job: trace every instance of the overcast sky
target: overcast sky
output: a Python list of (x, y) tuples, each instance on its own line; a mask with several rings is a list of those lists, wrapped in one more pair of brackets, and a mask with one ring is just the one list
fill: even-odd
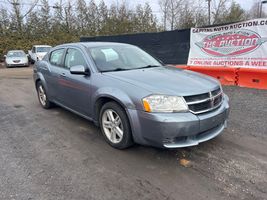
[[(158, 0), (126, 0), (130, 5), (131, 6), (135, 5), (136, 4), (143, 4), (148, 1), (151, 6), (154, 12), (158, 12), (159, 10)], [(254, 2), (258, 2), (261, 0), (234, 0), (239, 3), (242, 7), (243, 8), (247, 10), (251, 7)], [(106, 0), (104, 1), (108, 3), (112, 4), (110, 3), (115, 3), (117, 2), (117, 0)], [(118, 3), (119, 2), (124, 1), (122, 0), (118, 0)], [(100, 0), (96, 0), (96, 2), (98, 1)]]
[(260, 2), (256, 0), (236, 0), (236, 2), (237, 2), (245, 9), (249, 9), (254, 2)]
[[(145, 2), (149, 2), (150, 5), (154, 13), (155, 14), (156, 14), (159, 19), (161, 15), (159, 14), (160, 12), (159, 4), (159, 0), (118, 0), (118, 2), (126, 1), (129, 6), (130, 7), (131, 7), (137, 4), (145, 4)], [(262, 0), (235, 0), (236, 2), (240, 4), (243, 9), (248, 10), (250, 9), (253, 4), (253, 3), (261, 1)], [(117, 3), (117, 0), (103, 0), (108, 4)], [(267, 10), (267, 6), (265, 6), (262, 8)], [(207, 3), (204, 3), (205, 4), (200, 6), (207, 6)], [(101, 0), (96, 0), (96, 2), (100, 1)], [(197, 1), (199, 0), (194, 0)], [(54, 0), (50, 0), (52, 1)], [(201, 1), (203, 2), (203, 0)]]
[[(140, 3), (140, 4), (144, 4), (145, 2), (149, 2), (154, 12), (158, 12), (159, 10), (158, 0), (104, 0), (108, 5), (119, 2), (126, 1), (129, 6), (130, 7)], [(254, 2), (258, 2), (261, 0), (234, 0), (237, 2), (245, 9), (249, 9)], [(2, 6), (7, 5), (7, 0), (0, 0), (0, 6), (1, 4), (4, 5)], [(26, 3), (32, 2), (35, 0), (21, 0), (21, 2)], [(53, 4), (59, 0), (49, 0), (50, 3)], [(84, 1), (88, 2), (91, 0), (86, 0)], [(94, 1), (98, 2), (101, 0), (96, 0)], [(66, 1), (68, 0), (63, 0), (63, 2)]]
[[(128, 0), (127, 2), (131, 4), (136, 4), (141, 3), (139, 4), (144, 4), (144, 2), (149, 2), (154, 11), (159, 11), (159, 9), (158, 0)], [(248, 9), (251, 7), (254, 2), (259, 2), (259, 0), (236, 0), (236, 2), (237, 2), (243, 7), (241, 8)], [(105, 0), (105, 2), (114, 2), (114, 3), (117, 1), (113, 0)], [(122, 0), (118, 0), (119, 2)]]
[[(125, 1), (129, 7), (130, 8), (135, 7), (135, 5), (140, 4), (145, 4), (145, 2), (148, 2), (150, 5), (152, 9), (154, 14), (159, 18), (160, 16), (160, 10), (158, 2), (160, 0), (104, 0), (107, 5), (109, 5), (113, 3), (117, 4), (118, 3)], [(243, 9), (249, 10), (251, 6), (252, 6), (254, 2), (258, 2), (262, 0), (234, 0), (237, 2), (241, 5)], [(7, 6), (10, 5), (7, 1), (9, 0), (0, 0), (0, 7), (3, 6), (9, 9), (11, 7)], [(21, 2), (25, 3), (29, 3), (35, 1), (33, 0), (21, 0)], [(60, 0), (58, 0), (49, 0), (50, 5), (54, 5), (56, 1), (57, 2)], [(207, 3), (203, 3), (204, 4), (200, 6), (206, 7), (207, 5)], [(267, 5), (263, 7), (263, 9), (267, 9)], [(69, 0), (63, 0), (63, 2), (67, 2)], [(97, 3), (101, 1), (99, 0), (95, 0)], [(90, 0), (85, 0), (86, 2), (90, 2)], [(195, 0), (196, 2), (200, 0)], [(201, 1), (203, 2), (203, 0)]]

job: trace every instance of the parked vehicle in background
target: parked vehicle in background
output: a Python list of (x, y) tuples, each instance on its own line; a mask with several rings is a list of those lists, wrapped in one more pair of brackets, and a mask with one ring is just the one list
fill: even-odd
[(7, 55), (3, 56), (5, 57), (5, 65), (7, 68), (9, 67), (28, 66), (29, 66), (29, 62), (27, 54), (22, 50), (11, 50), (9, 51), (8, 51)]
[(43, 59), (34, 66), (34, 79), (39, 100), (42, 107), (47, 109), (54, 103), (63, 107), (85, 118), (93, 121), (100, 126), (103, 136), (110, 145), (119, 149), (127, 148), (135, 142), (144, 145), (152, 145), (157, 147), (174, 148), (192, 146), (211, 139), (222, 133), (225, 127), (229, 111), (228, 97), (224, 94), (220, 84), (217, 80), (211, 77), (190, 71), (183, 70), (164, 65), (154, 58), (136, 46), (118, 43), (89, 42), (60, 45), (54, 48)]
[(43, 58), (52, 47), (48, 45), (33, 45), (32, 49), (28, 51), (29, 58), (31, 63), (33, 64), (37, 61), (42, 60)]

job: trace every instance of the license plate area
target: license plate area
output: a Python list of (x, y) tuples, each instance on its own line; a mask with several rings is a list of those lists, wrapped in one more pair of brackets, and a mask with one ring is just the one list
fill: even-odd
[(200, 118), (200, 132), (202, 132), (213, 128), (223, 123), (226, 119), (226, 113), (224, 110), (224, 112), (211, 116), (202, 117), (198, 117)]

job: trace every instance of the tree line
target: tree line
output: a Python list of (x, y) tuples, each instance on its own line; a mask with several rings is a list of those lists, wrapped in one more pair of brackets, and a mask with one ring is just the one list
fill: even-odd
[[(143, 5), (139, 4), (134, 8), (128, 8), (126, 3), (122, 3), (118, 5), (114, 4), (108, 6), (103, 0), (98, 4), (93, 0), (88, 3), (84, 0), (69, 1), (65, 4), (61, 1), (50, 7), (48, 0), (41, 0), (37, 3), (33, 3), (34, 8), (31, 7), (29, 12), (26, 17), (23, 13), (22, 4), (15, 0), (10, 4), (12, 7), (12, 11), (10, 15), (7, 10), (3, 8), (0, 9), (0, 19), (1, 23), (0, 30), (0, 53), (4, 53), (9, 49), (29, 49), (32, 44), (46, 44), (55, 45), (67, 42), (79, 41), (79, 36), (90, 36), (107, 35), (144, 32), (154, 32), (159, 30), (157, 19), (148, 3)], [(27, 13), (28, 11), (23, 10)]]
[[(116, 3), (108, 4), (103, 0), (98, 3), (94, 0), (87, 1), (83, 0), (66, 1), (60, 0), (51, 6), (48, 0), (34, 0), (27, 3), (21, 0), (4, 0), (5, 4), (0, 7), (0, 57), (10, 49), (20, 49), (27, 50), (34, 44), (48, 44), (53, 46), (62, 43), (79, 41), (80, 36), (92, 36), (111, 35), (146, 32), (150, 32), (206, 26), (210, 24), (218, 24), (244, 20), (257, 17), (259, 11), (256, 3), (250, 11), (246, 11), (241, 8), (239, 4), (231, 0), (158, 0), (160, 11), (153, 11), (149, 3), (139, 4), (131, 8), (127, 0), (122, 1), (118, 0)], [(209, 2), (209, 9), (207, 9), (207, 2)], [(7, 6), (12, 9), (8, 12)]]

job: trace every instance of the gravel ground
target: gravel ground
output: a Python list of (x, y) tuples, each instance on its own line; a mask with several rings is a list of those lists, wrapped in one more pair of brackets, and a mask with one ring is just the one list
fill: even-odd
[(230, 199), (267, 200), (267, 108), (266, 103), (267, 91), (234, 87), (224, 87), (224, 91), (229, 95), (231, 103), (231, 110), (228, 129), (219, 137), (195, 147), (172, 150), (164, 150), (136, 145), (128, 150), (121, 151), (113, 149), (105, 143), (98, 128), (91, 123), (65, 110), (58, 107), (48, 110), (42, 109), (38, 102), (32, 79), (32, 68), (20, 68), (18, 69), (0, 69), (0, 195), (0, 199), (14, 199), (23, 200), (36, 199), (40, 200), (93, 199), (146, 199), (161, 200), (166, 199), (193, 200), (212, 199), (210, 200)]

